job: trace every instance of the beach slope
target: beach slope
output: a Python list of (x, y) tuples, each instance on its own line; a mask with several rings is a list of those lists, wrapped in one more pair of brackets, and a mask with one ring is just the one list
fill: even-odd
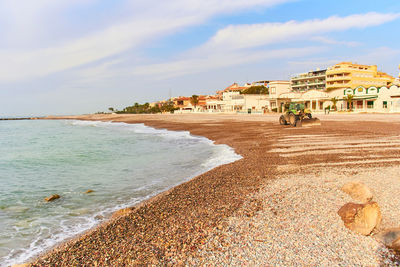
[(233, 147), (244, 159), (216, 168), (155, 197), (122, 216), (111, 220), (52, 250), (33, 261), (32, 266), (64, 266), (79, 265), (94, 266), (205, 264), (253, 265), (332, 264), (378, 265), (394, 260), (390, 252), (371, 237), (360, 236), (347, 230), (336, 213), (340, 206), (352, 200), (339, 190), (343, 183), (354, 179), (361, 180), (373, 188), (374, 198), (381, 206), (383, 218), (382, 228), (397, 226), (399, 201), (392, 199), (391, 194), (400, 189), (400, 183), (397, 177), (400, 151), (400, 143), (397, 139), (400, 132), (400, 124), (389, 122), (400, 117), (394, 114), (392, 118), (378, 115), (350, 115), (322, 116), (322, 126), (313, 128), (297, 128), (280, 126), (277, 122), (278, 116), (194, 115), (89, 115), (68, 118), (75, 119), (113, 121), (132, 123), (144, 123), (149, 126), (174, 130), (184, 130)]

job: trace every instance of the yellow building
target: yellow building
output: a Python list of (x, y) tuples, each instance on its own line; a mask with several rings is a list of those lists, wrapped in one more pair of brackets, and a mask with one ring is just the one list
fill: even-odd
[(385, 73), (378, 71), (376, 65), (364, 65), (354, 64), (350, 62), (343, 62), (328, 68), (326, 72), (326, 88), (328, 91), (338, 89), (347, 89), (349, 88), (354, 89), (360, 86), (369, 87), (374, 86), (379, 87), (384, 86), (388, 86), (392, 85), (395, 79), (391, 76)]

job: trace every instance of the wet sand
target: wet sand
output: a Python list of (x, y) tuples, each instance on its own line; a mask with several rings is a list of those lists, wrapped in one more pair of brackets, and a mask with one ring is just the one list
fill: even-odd
[[(70, 266), (75, 265), (97, 266), (202, 264), (221, 265), (288, 265), (302, 258), (307, 259), (309, 264), (313, 262), (339, 264), (379, 265), (390, 259), (391, 255), (385, 248), (370, 237), (362, 237), (349, 232), (336, 214), (336, 208), (348, 201), (337, 189), (346, 180), (365, 180), (373, 189), (383, 210), (384, 222), (382, 227), (396, 226), (399, 212), (382, 192), (391, 187), (391, 192), (399, 189), (400, 183), (396, 176), (396, 167), (400, 161), (400, 144), (397, 140), (400, 133), (400, 115), (361, 115), (318, 115), (322, 120), (322, 126), (309, 128), (295, 128), (277, 125), (278, 115), (200, 115), (90, 115), (69, 118), (90, 120), (119, 121), (134, 123), (144, 123), (149, 126), (174, 130), (184, 130), (233, 147), (244, 158), (236, 162), (218, 167), (170, 190), (140, 205), (124, 216), (109, 221), (79, 237), (48, 252), (34, 261), (33, 266)], [(321, 213), (317, 197), (333, 199), (325, 205), (333, 210)], [(391, 174), (390, 182), (379, 183), (376, 176), (379, 172)], [(343, 247), (357, 247), (349, 252), (336, 250), (338, 244)], [(297, 203), (300, 199), (298, 212), (287, 217), (294, 210), (290, 203)], [(302, 225), (302, 229), (317, 229), (301, 235), (296, 225)], [(291, 245), (296, 238), (302, 245), (296, 248)], [(307, 186), (315, 183), (314, 188), (326, 188), (326, 192)], [(319, 254), (307, 247), (316, 247)], [(282, 199), (291, 199), (286, 204)], [(299, 224), (300, 217), (306, 220)]]

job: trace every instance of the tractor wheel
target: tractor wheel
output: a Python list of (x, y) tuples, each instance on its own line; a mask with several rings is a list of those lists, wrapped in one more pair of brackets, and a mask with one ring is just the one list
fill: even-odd
[(293, 125), (291, 126), (296, 127), (297, 117), (295, 114), (291, 113), (290, 115), (289, 113), (289, 121), (290, 125)]
[(282, 114), (279, 119), (280, 126), (281, 125), (287, 125), (287, 122), (284, 116)]
[(302, 127), (302, 120), (299, 118), (297, 118), (296, 123), (296, 125), (294, 126), (298, 127)]

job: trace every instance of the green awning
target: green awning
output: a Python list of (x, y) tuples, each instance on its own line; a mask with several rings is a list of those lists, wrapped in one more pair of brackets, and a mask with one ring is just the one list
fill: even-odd
[[(374, 99), (378, 98), (378, 95), (375, 95), (371, 96), (355, 96), (354, 95), (353, 100), (361, 100)], [(341, 99), (346, 101), (347, 99), (345, 98)]]

